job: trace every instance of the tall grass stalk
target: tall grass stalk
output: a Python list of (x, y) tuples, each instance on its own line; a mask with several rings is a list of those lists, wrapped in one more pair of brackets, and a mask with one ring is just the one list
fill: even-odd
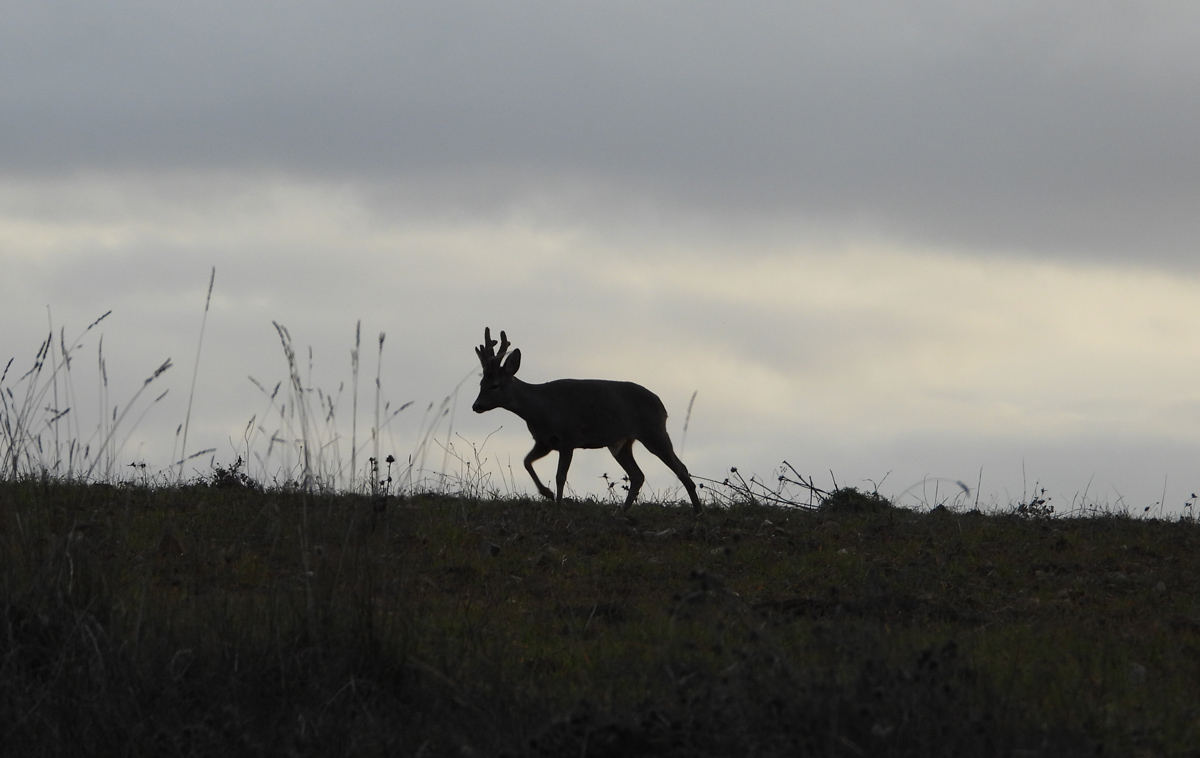
[(472, 369), (459, 381), (451, 395), (447, 399), (449, 403), (448, 420), (442, 465), (439, 474), (439, 487), (444, 489), (446, 481), (446, 472), (451, 454), (453, 430), (457, 406), (457, 398), (462, 385), (469, 379), (478, 374), (476, 370)]
[(698, 392), (698, 390), (694, 390), (689, 401), (686, 412), (681, 435), (680, 450), (681, 454), (685, 450), (688, 431), (693, 408)]
[[(105, 478), (111, 481), (113, 473), (113, 465), (116, 457), (132, 433), (132, 429), (119, 446), (112, 447), (115, 433), (128, 413), (132, 409), (143, 392), (160, 376), (173, 366), (169, 357), (145, 381), (117, 416), (117, 406), (113, 406), (113, 421), (99, 446), (106, 461), (105, 472)], [(100, 460), (99, 454), (86, 471), (85, 478), (90, 477)], [(166, 391), (157, 397), (150, 405), (156, 404), (165, 397)]]
[(301, 482), (302, 489), (309, 490), (314, 484), (310, 443), (312, 437), (309, 427), (308, 411), (303, 382), (300, 377), (290, 334), (286, 328), (277, 322), (272, 321), (281, 341), (287, 363), (293, 398), (292, 406), (300, 424), (300, 438), (303, 464)]
[[(62, 408), (59, 397), (58, 380), (58, 362), (51, 350), (52, 368), (52, 372), (51, 379), (53, 387), (53, 407), (57, 414), (57, 409)], [(52, 426), (54, 440), (55, 464), (56, 469), (59, 462), (60, 441), (59, 434), (59, 425), (55, 422)], [(52, 340), (54, 332), (53, 320), (49, 306), (47, 306), (47, 319), (50, 338)]]
[(352, 386), (352, 419), (351, 442), (351, 459), (349, 489), (355, 491), (355, 478), (357, 474), (357, 414), (359, 370), (359, 353), (361, 341), (361, 318), (356, 324), (354, 347), (351, 352)]
[(377, 474), (380, 459), (379, 442), (380, 420), (381, 384), (382, 360), (382, 354), (385, 337), (385, 332), (380, 332), (378, 339), (377, 366), (377, 373), (375, 381), (375, 420), (372, 431), (373, 455), (373, 462), (371, 479), (372, 483), (371, 490), (372, 497), (378, 495), (379, 478)]
[[(60, 420), (66, 423), (68, 433), (66, 475), (69, 478), (74, 475), (76, 456), (84, 452), (79, 442), (82, 437), (78, 413), (69, 413), (70, 409), (77, 406), (75, 388), (70, 369), (72, 357), (65, 338), (65, 328), (59, 327), (59, 348), (63, 366), (63, 378), (65, 407), (56, 403), (54, 417), (51, 421), (57, 433)], [(60, 466), (62, 459), (61, 442), (56, 439), (55, 462), (55, 471), (61, 471)]]
[(183, 426), (182, 441), (177, 481), (182, 479), (183, 463), (187, 456), (187, 441), (191, 414), (195, 392), (200, 357), (215, 278), (215, 266), (213, 266), (210, 275), (210, 280), (207, 292), (199, 339), (194, 363), (193, 374), (190, 388), (186, 414)]
[(440, 425), (441, 419), (446, 417), (449, 413), (450, 395), (441, 401), (434, 412), (434, 405), (430, 402), (422, 421), (422, 432), (411, 456), (408, 476), (411, 484), (417, 483), (414, 474), (426, 471), (426, 461), (431, 441), (436, 439), (436, 433)]
[[(102, 439), (107, 439), (112, 435), (109, 431), (111, 424), (109, 417), (111, 408), (108, 387), (107, 367), (103, 351), (103, 335), (101, 335), (98, 342), (97, 355), (97, 371), (99, 415), (98, 424), (98, 433)], [(102, 443), (97, 447), (98, 455), (105, 455), (106, 451)], [(114, 422), (116, 415), (116, 409), (112, 408), (111, 413)], [(106, 469), (111, 470), (111, 461), (106, 465)]]

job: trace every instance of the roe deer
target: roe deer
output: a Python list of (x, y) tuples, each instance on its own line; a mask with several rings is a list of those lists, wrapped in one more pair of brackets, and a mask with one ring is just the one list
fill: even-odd
[[(666, 429), (667, 412), (660, 399), (652, 392), (637, 384), (617, 381), (563, 379), (541, 384), (528, 384), (514, 377), (520, 366), (520, 349), (515, 350), (503, 360), (510, 344), (502, 330), (499, 353), (495, 352), (496, 341), (490, 338), (490, 328), (485, 328), (485, 343), (475, 349), (483, 369), (479, 395), (472, 407), (476, 414), (503, 407), (525, 420), (534, 441), (534, 447), (523, 460), (541, 495), (560, 504), (574, 449), (580, 448), (608, 448), (628, 475), (630, 488), (622, 509), (627, 510), (636, 498), (645, 479), (632, 454), (633, 442), (639, 441), (669, 467), (683, 483), (696, 514), (704, 512), (696, 488), (685, 466), (676, 455)], [(542, 484), (531, 464), (554, 450), (559, 452), (555, 494)]]

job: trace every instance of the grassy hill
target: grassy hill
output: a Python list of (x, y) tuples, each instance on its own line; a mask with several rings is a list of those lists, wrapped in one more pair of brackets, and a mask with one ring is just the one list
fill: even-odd
[(1200, 528), (1190, 520), (1142, 520), (1119, 515), (1048, 519), (1042, 514), (918, 513), (845, 489), (816, 511), (742, 503), (694, 519), (687, 509), (639, 503), (624, 517), (607, 504), (575, 501), (559, 509), (539, 502), (427, 496), (381, 499), (262, 490), (234, 477), (208, 483), (176, 488), (69, 484), (33, 479), (0, 483), (0, 749), (6, 754), (617, 756), (1188, 755), (1200, 744)]

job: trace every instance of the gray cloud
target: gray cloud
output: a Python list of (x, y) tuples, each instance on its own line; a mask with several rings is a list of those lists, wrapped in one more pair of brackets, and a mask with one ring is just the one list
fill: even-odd
[(502, 210), (550, 198), (557, 211), (628, 216), (630, 207), (755, 223), (855, 226), (923, 243), (1020, 253), (1088, 255), (1189, 267), (1200, 221), (1196, 211), (1200, 180), (1200, 50), (1195, 43), (1200, 11), (1188, 5), (1058, 3), (850, 5), (839, 3), (359, 4), (206, 2), (202, 3), (31, 3), (6, 10), (0, 37), (0, 170), (11, 175), (57, 175), (81, 172), (263, 171), (303, 177), (393, 183), (432, 207)]

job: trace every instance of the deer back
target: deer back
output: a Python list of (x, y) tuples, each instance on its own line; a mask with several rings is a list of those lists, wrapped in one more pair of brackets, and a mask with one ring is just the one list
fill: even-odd
[(533, 437), (555, 449), (608, 447), (622, 440), (660, 434), (665, 428), (667, 413), (661, 400), (651, 391), (635, 383), (619, 381), (563, 379), (541, 384), (528, 384), (514, 379), (514, 407), (508, 408), (525, 420)]

